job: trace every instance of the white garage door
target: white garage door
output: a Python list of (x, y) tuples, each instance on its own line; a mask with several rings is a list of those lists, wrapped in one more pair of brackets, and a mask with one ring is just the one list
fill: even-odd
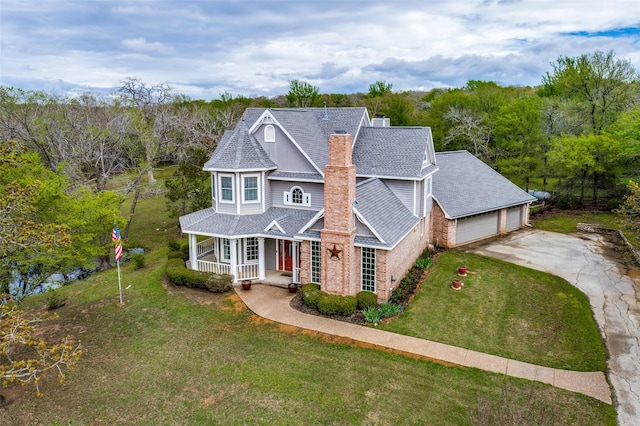
[(462, 244), (491, 236), (499, 234), (499, 212), (491, 212), (483, 214), (460, 219), (457, 220), (456, 235), (456, 245)]
[(506, 231), (511, 231), (519, 229), (521, 227), (522, 219), (522, 206), (518, 206), (516, 207), (512, 207), (507, 209), (506, 227)]

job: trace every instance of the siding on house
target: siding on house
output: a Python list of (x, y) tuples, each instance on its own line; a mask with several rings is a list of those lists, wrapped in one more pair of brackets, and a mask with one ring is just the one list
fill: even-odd
[(381, 179), (404, 205), (409, 211), (414, 212), (415, 205), (414, 194), (414, 181), (399, 180), (391, 179)]
[[(324, 207), (324, 187), (321, 183), (299, 182), (274, 180), (270, 180), (270, 188), (272, 192), (272, 206), (278, 207), (297, 208), (320, 210)], [(305, 194), (310, 194), (311, 198), (311, 206), (306, 206), (302, 205), (298, 206), (284, 203), (284, 192), (289, 192), (294, 187), (299, 187), (303, 190)]]
[(264, 129), (265, 125), (261, 125), (254, 134), (272, 161), (278, 164), (278, 170), (285, 171), (309, 173), (318, 172), (309, 161), (292, 142), (288, 137), (278, 126), (274, 125), (276, 135), (275, 142), (264, 142)]

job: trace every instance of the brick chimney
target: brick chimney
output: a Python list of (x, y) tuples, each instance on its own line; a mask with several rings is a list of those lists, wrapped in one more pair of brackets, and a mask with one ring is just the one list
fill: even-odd
[(344, 295), (355, 295), (357, 291), (356, 286), (356, 279), (355, 250), (354, 243), (356, 231), (353, 209), (353, 204), (356, 198), (356, 167), (352, 162), (352, 135), (337, 132), (329, 136), (329, 162), (324, 171), (324, 227), (321, 231), (322, 267), (321, 278), (321, 289), (328, 293)]

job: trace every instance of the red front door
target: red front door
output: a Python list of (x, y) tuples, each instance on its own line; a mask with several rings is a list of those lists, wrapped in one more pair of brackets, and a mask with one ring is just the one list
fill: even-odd
[(291, 241), (285, 240), (279, 240), (279, 247), (278, 266), (279, 270), (289, 271), (293, 271), (292, 252), (292, 246)]

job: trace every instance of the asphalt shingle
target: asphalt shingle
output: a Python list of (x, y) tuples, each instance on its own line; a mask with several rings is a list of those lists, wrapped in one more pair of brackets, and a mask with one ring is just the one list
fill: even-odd
[(439, 170), (433, 177), (433, 196), (448, 218), (455, 219), (531, 202), (536, 199), (467, 151), (437, 152), (436, 157)]

